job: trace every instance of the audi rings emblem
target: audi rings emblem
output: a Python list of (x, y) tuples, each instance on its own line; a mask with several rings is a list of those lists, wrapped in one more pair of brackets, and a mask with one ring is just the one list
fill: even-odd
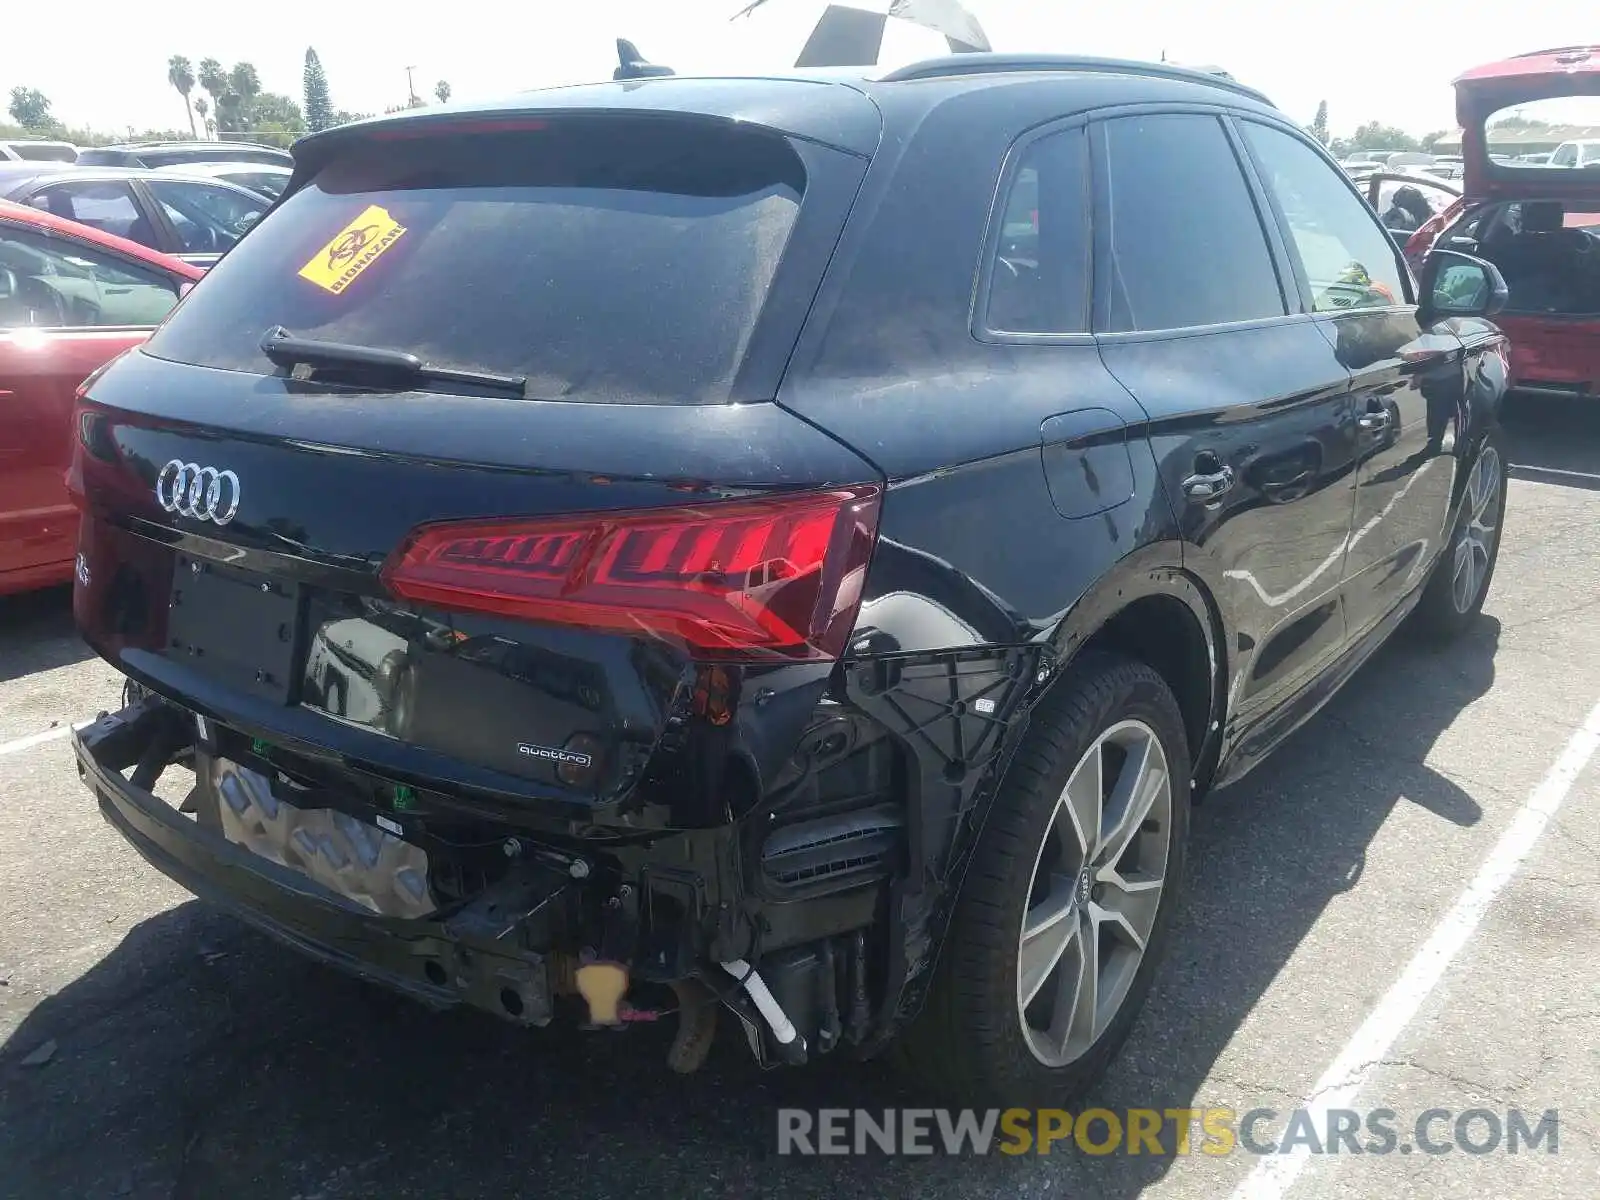
[(211, 521), (220, 526), (228, 524), (237, 513), (240, 501), (240, 484), (236, 473), (173, 459), (165, 464), (156, 480), (155, 497), (164, 511), (205, 521)]

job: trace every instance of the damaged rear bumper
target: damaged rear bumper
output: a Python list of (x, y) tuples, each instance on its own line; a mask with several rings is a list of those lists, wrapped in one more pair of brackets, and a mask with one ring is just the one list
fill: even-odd
[(298, 871), (272, 861), (228, 840), (121, 774), (142, 756), (154, 736), (150, 727), (168, 717), (156, 700), (105, 716), (71, 735), (81, 776), (94, 793), (105, 818), (148, 862), (180, 885), (302, 953), (440, 1008), (466, 1003), (527, 1024), (547, 1024), (552, 1014), (549, 956), (517, 944), (516, 920), (559, 894), (572, 881), (544, 864), (528, 863), (467, 905), (421, 918), (385, 917), (341, 896)]

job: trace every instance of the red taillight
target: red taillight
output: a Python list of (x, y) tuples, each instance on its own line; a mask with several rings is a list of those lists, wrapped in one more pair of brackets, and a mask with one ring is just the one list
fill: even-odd
[(878, 520), (880, 489), (874, 484), (844, 489), (628, 512), (518, 521), (452, 522), (415, 529), (382, 571), (385, 584), (398, 597), (438, 608), (483, 612), (562, 625), (671, 637), (706, 657), (838, 658), (854, 625)]

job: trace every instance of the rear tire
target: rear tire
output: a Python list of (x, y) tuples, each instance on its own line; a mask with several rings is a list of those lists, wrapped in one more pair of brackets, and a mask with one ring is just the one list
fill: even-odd
[(1457, 518), (1447, 543), (1436, 562), (1414, 614), (1417, 629), (1432, 641), (1443, 643), (1462, 635), (1477, 619), (1485, 601), (1497, 563), (1506, 502), (1506, 463), (1503, 438), (1497, 427), (1489, 432), (1471, 465)]
[[(1041, 703), (983, 827), (954, 912), (926, 1005), (897, 1048), (897, 1060), (921, 1083), (963, 1105), (1067, 1105), (1099, 1079), (1129, 1034), (1165, 949), (1184, 867), (1189, 811), (1190, 760), (1181, 712), (1165, 680), (1144, 663), (1095, 654), (1074, 667)], [(1093, 979), (1096, 1004), (1080, 1003)]]

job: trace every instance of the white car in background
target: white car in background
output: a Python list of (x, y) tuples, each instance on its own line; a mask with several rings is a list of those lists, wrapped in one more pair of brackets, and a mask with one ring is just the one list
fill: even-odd
[(274, 164), (230, 161), (226, 162), (192, 162), (158, 169), (160, 174), (190, 178), (218, 179), (250, 190), (275, 201), (286, 187), (292, 175), (292, 169)]
[(1584, 139), (1564, 142), (1549, 157), (1548, 166), (1555, 168), (1591, 168), (1600, 167), (1600, 139)]
[(68, 163), (76, 163), (80, 150), (73, 144), (68, 142), (27, 139), (0, 139), (0, 161), (44, 161)]

